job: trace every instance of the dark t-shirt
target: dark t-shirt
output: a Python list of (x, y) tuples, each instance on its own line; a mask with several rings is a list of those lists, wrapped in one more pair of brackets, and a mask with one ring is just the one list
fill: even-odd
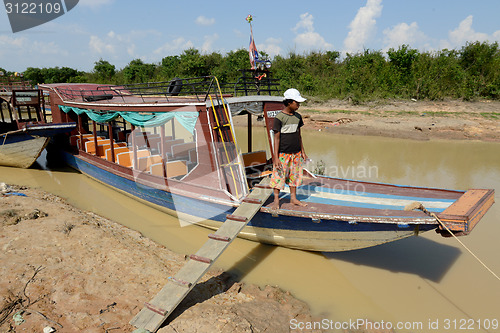
[(283, 153), (291, 154), (296, 153), (301, 151), (301, 145), (299, 129), (304, 125), (301, 115), (296, 112), (292, 115), (289, 115), (282, 112), (276, 115), (273, 125), (273, 132), (280, 132), (280, 144), (278, 152)]

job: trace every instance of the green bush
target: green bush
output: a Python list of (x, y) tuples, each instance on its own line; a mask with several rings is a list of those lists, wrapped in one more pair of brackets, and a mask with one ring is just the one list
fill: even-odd
[[(459, 50), (444, 50), (432, 52), (421, 52), (406, 45), (402, 45), (397, 49), (391, 49), (386, 53), (370, 50), (342, 57), (339, 51), (313, 52), (299, 54), (292, 52), (285, 56), (274, 56), (272, 70), (273, 76), (280, 80), (280, 87), (282, 91), (291, 87), (295, 87), (308, 96), (320, 101), (332, 98), (347, 99), (356, 102), (386, 98), (438, 100), (448, 98), (455, 98), (469, 100), (479, 98), (500, 99), (500, 49), (498, 43), (476, 42), (468, 43)], [(235, 83), (241, 75), (240, 69), (250, 69), (248, 50), (241, 49), (223, 54), (218, 53), (202, 54), (198, 49), (190, 48), (178, 55), (166, 56), (157, 64), (148, 64), (139, 59), (133, 60), (121, 70), (116, 70), (115, 66), (102, 59), (96, 62), (92, 72), (87, 73), (68, 68), (28, 68), (24, 74), (25, 78), (37, 83), (72, 82), (92, 82), (116, 84), (171, 80), (175, 77), (197, 77), (209, 75), (216, 75), (221, 83)]]

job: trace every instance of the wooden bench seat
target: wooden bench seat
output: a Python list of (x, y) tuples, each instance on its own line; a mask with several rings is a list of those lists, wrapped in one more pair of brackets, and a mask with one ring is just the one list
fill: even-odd
[(192, 142), (188, 143), (183, 143), (172, 145), (171, 148), (172, 158), (179, 159), (188, 159), (189, 157), (189, 151), (196, 148), (196, 144), (195, 142)]
[[(182, 176), (188, 173), (187, 161), (173, 161), (165, 163), (166, 174), (167, 178)], [(163, 171), (163, 163), (159, 163), (151, 165), (150, 170), (151, 174), (163, 177), (164, 176)]]
[(163, 163), (163, 158), (159, 155), (150, 155), (152, 156), (147, 156), (138, 158), (138, 165), (136, 169), (140, 170), (141, 171), (150, 172), (151, 165), (156, 164)]
[[(83, 137), (83, 146), (85, 149), (85, 143), (90, 141), (94, 141), (94, 138), (92, 134), (91, 136), (89, 136)], [(76, 144), (76, 147), (80, 148), (80, 138), (77, 138), (76, 141), (75, 145), (72, 146), (75, 146)], [(104, 140), (105, 138), (101, 136), (97, 136), (97, 140)]]
[[(90, 140), (86, 142), (85, 143), (85, 150), (87, 153), (96, 155), (96, 143), (94, 140)], [(97, 145), (99, 145), (110, 144), (110, 140), (108, 139), (98, 139), (97, 141)]]
[(79, 133), (78, 135), (71, 135), (70, 138), (70, 144), (71, 146), (75, 146), (79, 143), (77, 143), (80, 138), (81, 137), (86, 138), (90, 138), (94, 136), (93, 135), (92, 133), (88, 133), (86, 134), (82, 134), (80, 137)]
[[(116, 163), (120, 164), (120, 165), (128, 167), (132, 167), (133, 165), (133, 159), (134, 159), (133, 155), (133, 151), (129, 151), (127, 152), (123, 152), (116, 155)], [(137, 158), (145, 157), (150, 156), (150, 151), (146, 150), (138, 150), (137, 153)]]
[[(110, 143), (106, 143), (108, 144), (98, 145), (96, 151), (96, 155), (101, 157), (105, 158), (105, 153), (107, 149), (111, 150), (111, 145)], [(122, 142), (115, 142), (113, 146), (115, 148), (126, 147), (126, 143)]]
[[(184, 143), (184, 140), (182, 139), (176, 139), (174, 140), (166, 140), (164, 143), (164, 148), (167, 153), (171, 152), (171, 147), (175, 145)], [(161, 149), (160, 145), (159, 148)]]
[[(129, 152), (130, 150), (128, 147), (124, 146), (122, 147), (115, 147), (114, 150), (115, 158), (115, 162), (117, 162), (117, 154), (125, 152)], [(109, 161), (112, 161), (112, 152), (110, 148), (105, 150), (105, 154), (104, 158)]]

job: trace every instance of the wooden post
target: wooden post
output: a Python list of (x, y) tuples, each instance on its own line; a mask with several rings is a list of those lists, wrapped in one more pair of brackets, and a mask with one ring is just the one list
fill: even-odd
[(1, 113), (2, 122), (5, 122), (5, 120), (3, 112), (3, 101), (0, 101), (0, 115)]
[(248, 120), (247, 124), (248, 128), (247, 130), (248, 132), (248, 152), (252, 152), (252, 136), (253, 132), (252, 125), (252, 117), (251, 113), (247, 111), (248, 113)]
[[(112, 158), (112, 162), (114, 162), (114, 148), (113, 131), (113, 126), (112, 122), (109, 122), (108, 124), (108, 128), (110, 144)], [(97, 145), (96, 147), (96, 152), (97, 150)]]
[(41, 104), (42, 106), (41, 111), (43, 115), (43, 121), (46, 122), (47, 122), (47, 117), (45, 103), (45, 98), (43, 94), (43, 91), (41, 94)]
[(162, 126), (161, 124), (160, 135), (160, 148), (162, 160), (162, 163), (163, 175), (166, 179), (166, 164), (167, 160), (165, 148), (165, 124), (163, 124)]
[[(78, 131), (80, 135), (80, 145), (79, 149), (81, 150), (85, 150), (83, 148), (83, 136), (82, 129), (83, 131), (81, 115), (78, 115)], [(96, 148), (97, 150), (97, 145)]]
[(175, 130), (175, 123), (174, 125), (175, 118), (173, 118), (169, 121), (171, 121), (172, 133), (172, 139), (174, 140), (176, 139)]
[(97, 128), (96, 123), (97, 122), (93, 121), (93, 135), (94, 145), (96, 148), (97, 150)]
[(7, 107), (9, 114), (10, 118), (10, 122), (14, 122), (14, 119), (11, 107), (9, 103), (7, 103)]
[(133, 155), (133, 167), (137, 166), (138, 162), (137, 153), (136, 141), (135, 136), (135, 127), (133, 124), (131, 127), (131, 132)]

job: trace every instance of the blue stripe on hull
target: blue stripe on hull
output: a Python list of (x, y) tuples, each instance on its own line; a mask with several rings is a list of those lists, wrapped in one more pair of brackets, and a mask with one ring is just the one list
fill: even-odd
[[(116, 175), (75, 157), (65, 152), (65, 160), (72, 167), (102, 182), (146, 201), (175, 211), (193, 216), (201, 220), (206, 219), (221, 222), (225, 221), (227, 214), (231, 214), (235, 208), (216, 203), (174, 194), (146, 186)], [(357, 223), (353, 224), (345, 221), (323, 220), (319, 223), (313, 222), (311, 218), (288, 216), (273, 217), (268, 213), (259, 212), (248, 224), (248, 226), (267, 229), (320, 232), (359, 232), (412, 230), (413, 226), (404, 224), (382, 223)], [(435, 229), (436, 225), (427, 225), (423, 224), (418, 226), (420, 231), (425, 231)]]
[(23, 134), (14, 134), (6, 135), (6, 139), (5, 140), (5, 136), (0, 136), (0, 143), (5, 145), (17, 143), (32, 140), (36, 138), (26, 133), (21, 133)]

